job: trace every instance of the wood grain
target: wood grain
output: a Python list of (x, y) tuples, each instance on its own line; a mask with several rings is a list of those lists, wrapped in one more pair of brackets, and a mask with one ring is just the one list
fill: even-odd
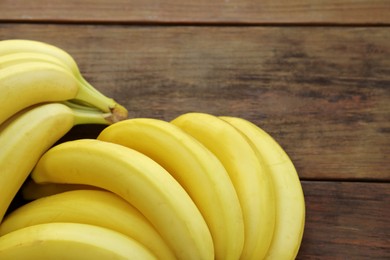
[(242, 0), (219, 0), (215, 1), (205, 0), (191, 1), (169, 0), (114, 0), (110, 1), (100, 0), (70, 0), (66, 1), (58, 0), (38, 0), (34, 1), (24, 0), (2, 0), (0, 4), (0, 20), (5, 21), (51, 22), (114, 23), (167, 23), (208, 24), (212, 23), (223, 24), (364, 24), (379, 25), (390, 24), (390, 2), (386, 0), (361, 0), (357, 1), (351, 0), (328, 0), (324, 1), (302, 0), (298, 1), (278, 0), (264, 0), (260, 1)]
[(390, 36), (388, 28), (311, 27), (144, 27), (80, 25), (51, 25), (1, 24), (0, 29), (0, 39), (11, 38), (27, 38), (45, 41), (63, 48), (74, 56), (86, 78), (104, 93), (115, 98), (129, 109), (131, 117), (154, 117), (169, 120), (182, 113), (193, 111), (207, 112), (217, 115), (230, 115), (244, 117), (254, 122), (270, 133), (288, 152), (295, 164), (302, 179), (321, 179), (390, 180)]
[(305, 195), (307, 209), (306, 216), (306, 226), (302, 243), (298, 259), (383, 259), (390, 259), (390, 227), (389, 223), (390, 215), (390, 183), (365, 183), (343, 182), (302, 182)]

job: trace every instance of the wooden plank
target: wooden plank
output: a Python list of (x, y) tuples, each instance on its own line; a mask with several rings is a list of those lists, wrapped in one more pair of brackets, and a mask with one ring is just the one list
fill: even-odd
[(305, 193), (306, 205), (306, 225), (302, 243), (299, 254), (297, 259), (390, 259), (390, 227), (389, 223), (390, 215), (390, 183), (365, 183), (343, 182), (303, 182), (303, 188)]
[(159, 0), (114, 0), (110, 1), (100, 0), (86, 0), (82, 1), (72, 0), (67, 1), (57, 0), (48, 1), (42, 0), (33, 1), (25, 0), (14, 0), (10, 1), (0, 1), (0, 20), (7, 21), (44, 21), (67, 22), (94, 22), (105, 23), (109, 22), (132, 23), (216, 23), (221, 24), (225, 23), (234, 24), (390, 24), (390, 2), (386, 0), (361, 0), (357, 1), (341, 0), (314, 1), (310, 0), (291, 1), (285, 0), (264, 0), (260, 1), (244, 0), (211, 1), (207, 0), (191, 1), (169, 0), (165, 1)]
[(115, 98), (129, 109), (131, 117), (147, 116), (169, 120), (182, 113), (193, 111), (207, 112), (217, 115), (230, 115), (244, 117), (261, 126), (279, 141), (290, 155), (302, 179), (355, 179), (390, 180), (390, 36), (388, 27), (351, 28), (347, 27), (168, 27), (89, 26), (84, 25), (0, 24), (0, 39), (13, 38), (24, 38), (42, 40), (64, 48), (74, 56), (86, 78), (104, 93)]

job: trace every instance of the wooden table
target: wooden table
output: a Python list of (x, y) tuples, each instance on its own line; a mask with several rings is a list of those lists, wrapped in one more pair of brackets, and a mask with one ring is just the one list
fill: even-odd
[[(146, 0), (93, 0), (75, 1), (13, 0), (0, 2), (0, 39), (19, 38), (40, 40), (59, 46), (74, 56), (86, 78), (97, 88), (116, 99), (130, 110), (130, 117), (151, 117), (169, 120), (182, 113), (196, 111), (247, 118), (269, 132), (286, 150), (295, 164), (302, 182), (307, 206), (306, 227), (298, 259), (390, 259), (390, 56), (390, 0), (365, 0), (353, 1), (343, 0), (309, 1), (265, 0), (261, 1), (239, 0), (212, 1)], [(79, 128), (76, 132), (80, 136), (91, 133)]]

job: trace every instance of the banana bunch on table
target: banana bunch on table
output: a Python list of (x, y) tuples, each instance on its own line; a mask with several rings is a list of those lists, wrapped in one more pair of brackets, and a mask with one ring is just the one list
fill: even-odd
[[(170, 121), (151, 118), (127, 118), (127, 109), (99, 92), (83, 78), (73, 58), (63, 50), (45, 43), (28, 40), (0, 40), (0, 178), (0, 259), (55, 259), (63, 257), (67, 259), (224, 259), (295, 259), (301, 244), (305, 220), (305, 202), (300, 180), (292, 162), (284, 150), (270, 135), (253, 123), (242, 118), (193, 112), (183, 114)], [(107, 125), (94, 140), (82, 138), (69, 141), (58, 141), (76, 124), (97, 124)], [(9, 207), (17, 194), (22, 194), (26, 202), (14, 208)]]

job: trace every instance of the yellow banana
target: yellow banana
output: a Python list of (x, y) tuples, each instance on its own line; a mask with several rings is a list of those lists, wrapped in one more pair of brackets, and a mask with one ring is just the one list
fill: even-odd
[(37, 183), (51, 182), (56, 183), (67, 183), (86, 184), (99, 187), (113, 192), (123, 198), (139, 210), (154, 226), (174, 252), (178, 259), (214, 259), (214, 252), (212, 239), (208, 228), (201, 214), (189, 196), (176, 180), (161, 166), (145, 155), (132, 149), (116, 144), (93, 139), (79, 139), (59, 144), (47, 151), (41, 158), (32, 172), (31, 177)]
[(23, 39), (9, 39), (0, 41), (0, 56), (3, 56), (9, 54), (24, 52), (28, 52), (41, 53), (49, 55), (54, 57), (60, 60), (75, 73), (79, 71), (77, 64), (71, 55), (62, 49), (51, 44), (39, 41)]
[(68, 106), (57, 103), (50, 103), (27, 108), (19, 112), (0, 125), (0, 165), (1, 169), (0, 174), (0, 223), (14, 197), (43, 153), (49, 148), (71, 129), (75, 124), (92, 123), (110, 124), (101, 113), (96, 113), (72, 110)]
[[(11, 52), (10, 54), (6, 54), (0, 57), (0, 70), (11, 66), (34, 62), (38, 62), (52, 64), (61, 67), (65, 70), (72, 74), (72, 72), (66, 63), (63, 63), (58, 57), (50, 55), (46, 53), (38, 52), (14, 52), (16, 53)], [(85, 101), (84, 104), (80, 99), (85, 98), (82, 96), (78, 98), (74, 96), (75, 100), (69, 101), (68, 100), (63, 102), (71, 106), (77, 106), (82, 109), (86, 109), (95, 110), (99, 108), (91, 106), (87, 106)], [(92, 94), (88, 92), (92, 90), (94, 96), (98, 96), (102, 94), (95, 94), (97, 90), (90, 85), (83, 85), (83, 83), (80, 79), (76, 77), (79, 87), (84, 88), (82, 87), (87, 87), (90, 89), (86, 90), (83, 89), (80, 91), (87, 92), (83, 95), (85, 96)]]
[[(62, 49), (50, 44), (38, 41), (22, 39), (9, 39), (0, 41), (0, 57), (10, 54), (21, 53), (35, 53), (48, 55), (53, 57), (47, 59), (43, 56), (41, 57), (51, 63), (56, 59), (61, 62), (66, 69), (77, 79), (83, 90), (88, 95), (77, 101), (91, 105), (98, 108), (104, 112), (110, 112), (120, 120), (127, 117), (127, 110), (113, 99), (106, 96), (95, 88), (84, 78), (80, 72), (77, 64), (71, 55)], [(84, 100), (85, 97), (93, 97), (93, 99)], [(58, 62), (54, 62), (58, 65)]]
[(118, 232), (102, 227), (92, 225), (76, 223), (45, 223), (31, 226), (12, 232), (0, 237), (0, 259), (4, 260), (27, 259), (38, 259), (42, 260), (59, 259), (124, 259), (144, 259), (146, 260), (157, 259), (145, 246), (131, 238)]
[(100, 190), (73, 190), (53, 195), (30, 202), (16, 209), (8, 215), (0, 226), (0, 236), (4, 235), (19, 229), (29, 226), (46, 223), (59, 222), (66, 222), (87, 224), (99, 226), (111, 229), (126, 235), (141, 243), (160, 259), (175, 259), (174, 254), (151, 224), (141, 213), (120, 197), (111, 192)]
[(272, 239), (274, 229), (275, 217), (275, 207), (274, 192), (270, 176), (266, 168), (262, 165), (253, 149), (243, 136), (231, 125), (215, 116), (203, 113), (188, 113), (180, 116), (171, 121), (173, 124), (178, 126), (201, 142), (212, 152), (216, 155), (225, 167), (234, 185), (242, 207), (245, 230), (245, 241), (241, 259), (263, 259), (268, 249)]
[[(52, 102), (72, 100), (85, 102), (93, 104), (100, 103), (98, 95), (92, 93), (89, 89), (82, 87), (77, 79), (64, 68), (52, 63), (37, 61), (32, 61), (8, 66), (0, 70), (0, 104), (2, 104), (0, 111), (0, 124), (17, 112), (29, 106), (45, 102)], [(124, 113), (116, 111), (111, 113), (113, 121), (121, 120), (127, 117), (127, 109)]]
[(0, 70), (0, 102), (1, 106), (0, 113), (0, 124), (17, 112), (29, 106), (40, 103), (45, 102), (61, 101), (73, 98), (77, 96), (79, 90), (79, 86), (76, 79), (66, 70), (56, 65), (42, 62), (30, 62), (7, 67)]
[(276, 205), (276, 218), (274, 235), (269, 249), (267, 254), (266, 259), (284, 260), (295, 259), (300, 247), (304, 229), (305, 217), (305, 204), (303, 191), (300, 182), (299, 177), (293, 164), (290, 158), (278, 143), (266, 132), (254, 124), (242, 118), (230, 117), (221, 117), (231, 124), (244, 134), (255, 147), (271, 174), (273, 185), (275, 189)]
[(225, 169), (218, 159), (206, 148), (194, 138), (187, 134), (179, 128), (163, 120), (147, 118), (137, 118), (121, 121), (106, 128), (99, 134), (98, 139), (123, 145), (141, 152), (154, 160), (162, 166), (184, 187), (199, 209), (209, 227), (214, 242), (215, 254), (215, 259), (238, 259), (242, 251), (244, 239), (244, 229), (241, 210), (237, 195), (230, 179)]

